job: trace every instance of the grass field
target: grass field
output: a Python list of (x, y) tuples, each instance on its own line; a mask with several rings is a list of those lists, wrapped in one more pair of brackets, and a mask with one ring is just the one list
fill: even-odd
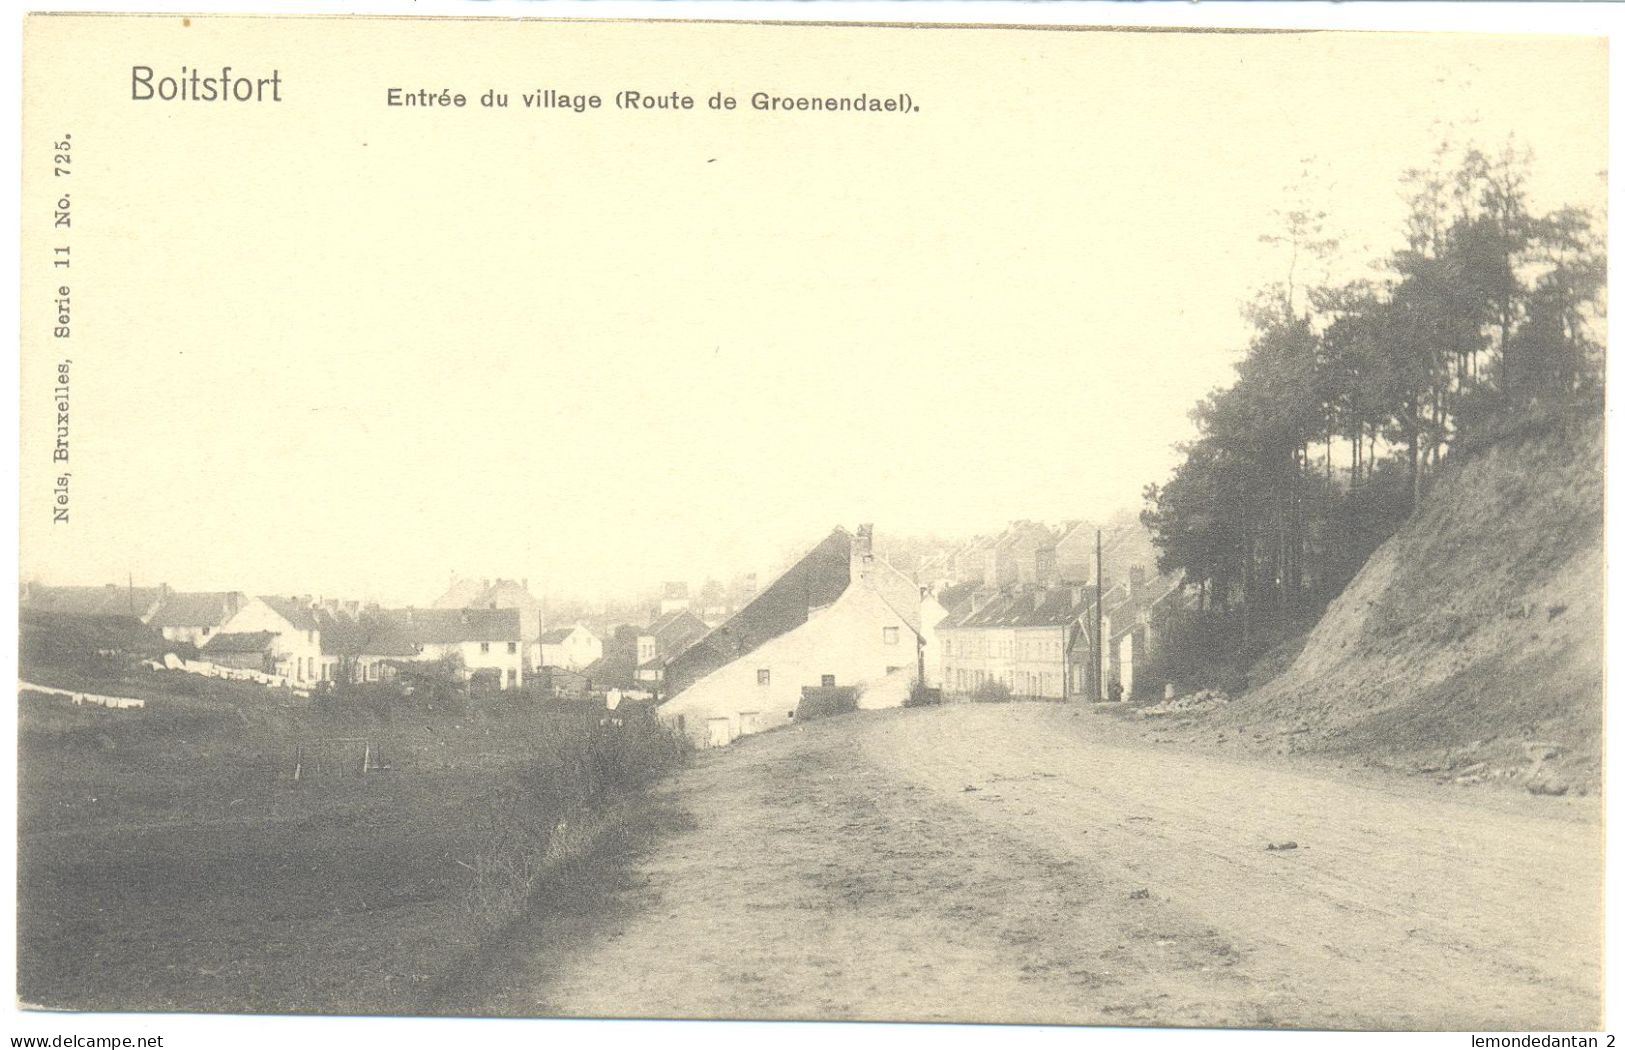
[[(262, 687), (147, 670), (93, 678), (62, 668), (29, 667), (23, 676), (40, 684), (144, 698), (145, 708), (116, 712), (25, 692), (19, 712), (19, 997), (27, 1004), (72, 1009), (237, 1012), (414, 1013), (443, 998), (445, 988), (557, 872), (573, 863), (613, 864), (606, 854), (640, 813), (641, 783), (682, 758), (657, 728), (600, 726), (598, 712), (497, 697), (462, 710), (306, 699)], [(369, 749), (391, 768), (362, 775), (362, 756)]]

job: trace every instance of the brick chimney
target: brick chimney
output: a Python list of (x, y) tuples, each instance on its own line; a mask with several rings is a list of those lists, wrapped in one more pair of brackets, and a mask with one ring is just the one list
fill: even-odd
[(859, 525), (851, 544), (851, 569), (850, 576), (853, 581), (868, 578), (873, 568), (873, 525), (867, 523)]
[(1146, 580), (1146, 573), (1143, 566), (1135, 565), (1129, 570), (1129, 595), (1131, 599), (1140, 597), (1144, 592)]

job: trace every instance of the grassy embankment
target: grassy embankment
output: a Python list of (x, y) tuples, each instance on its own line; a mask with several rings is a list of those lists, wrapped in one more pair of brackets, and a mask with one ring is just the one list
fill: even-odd
[[(643, 802), (643, 786), (683, 760), (683, 747), (651, 722), (600, 725), (600, 710), (500, 698), (473, 702), (464, 709), (301, 699), (281, 690), (146, 670), (104, 678), (61, 668), (29, 667), (24, 676), (40, 684), (144, 698), (142, 710), (112, 711), (25, 692), (19, 710), (19, 997), (28, 1004), (74, 1009), (239, 1012), (410, 1013), (455, 1006), (444, 993), (517, 918), (581, 882), (584, 871), (607, 878), (657, 818)], [(389, 769), (360, 773), (367, 748)]]

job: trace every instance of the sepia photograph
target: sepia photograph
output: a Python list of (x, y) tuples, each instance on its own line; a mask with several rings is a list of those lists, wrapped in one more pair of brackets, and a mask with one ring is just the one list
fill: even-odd
[[(1484, 1034), (1476, 1046), (1613, 1044), (1495, 1041), (1494, 1033), (1599, 1033), (1605, 1030), (1605, 459), (1610, 83), (1606, 32), (1499, 30), (1492, 16), (1423, 31), (1235, 21), (1159, 4), (1161, 24), (1065, 24), (1019, 3), (983, 23), (840, 17), (839, 6), (697, 19), (342, 15), (42, 12), (22, 16), (14, 1003), (8, 1035), (115, 1034), (152, 1047), (181, 1015), (452, 1020), (434, 1039), (549, 1039), (546, 1019), (826, 1022)], [(316, 1046), (369, 1041), (363, 1028), (314, 1028)]]

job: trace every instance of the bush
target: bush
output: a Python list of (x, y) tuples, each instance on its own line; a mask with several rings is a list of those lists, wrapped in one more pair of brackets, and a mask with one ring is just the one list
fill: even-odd
[(915, 707), (936, 705), (942, 703), (942, 689), (928, 687), (921, 681), (916, 680), (912, 685), (909, 694), (904, 703), (904, 707)]
[(522, 915), (541, 880), (554, 864), (592, 850), (597, 826), (610, 817), (621, 802), (685, 763), (693, 751), (687, 739), (651, 717), (631, 717), (612, 722), (600, 709), (558, 711), (550, 721), (547, 748), (494, 793), (487, 810), (480, 847), (471, 866), (474, 876), (465, 902), (472, 917), (486, 931), (500, 928)]
[(1001, 682), (993, 679), (989, 679), (981, 684), (971, 693), (972, 701), (1000, 703), (1012, 701), (1012, 690)]

